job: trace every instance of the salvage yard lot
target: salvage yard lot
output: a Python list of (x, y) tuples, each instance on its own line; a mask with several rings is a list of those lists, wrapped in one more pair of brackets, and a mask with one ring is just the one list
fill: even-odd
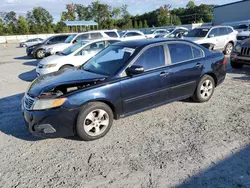
[(30, 82), (36, 77), (35, 70), (38, 61), (25, 57), (25, 48), (18, 48), (10, 44), (6, 50), (1, 44), (0, 49), (0, 170), (0, 187), (73, 187), (100, 188), (111, 187), (115, 188), (146, 187), (154, 188), (165, 187), (250, 187), (250, 149), (249, 145), (250, 129), (250, 67), (245, 67), (240, 70), (232, 70), (228, 64), (228, 72), (225, 82), (215, 90), (214, 95), (210, 101), (202, 104), (194, 103), (188, 100), (176, 102), (153, 109), (115, 122), (111, 130), (105, 137), (95, 141), (89, 142), (80, 141), (77, 137), (50, 139), (40, 139), (29, 135), (23, 121), (20, 106), (20, 101)]

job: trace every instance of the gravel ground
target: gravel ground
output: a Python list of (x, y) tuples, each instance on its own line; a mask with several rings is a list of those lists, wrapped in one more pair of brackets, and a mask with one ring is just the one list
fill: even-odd
[(0, 46), (0, 172), (0, 187), (25, 187), (54, 187), (115, 188), (146, 187), (150, 188), (175, 187), (192, 187), (196, 188), (203, 187), (233, 187), (237, 188), (250, 187), (250, 149), (249, 145), (250, 127), (250, 67), (245, 67), (240, 70), (232, 70), (228, 65), (228, 72), (225, 82), (217, 88), (212, 99), (207, 103), (199, 104), (188, 101), (182, 101), (159, 107), (115, 122), (110, 132), (102, 139), (90, 142), (79, 141), (78, 137), (50, 139), (40, 139), (29, 135), (23, 122), (20, 107), (20, 100), (31, 80), (35, 78), (35, 68), (37, 61), (25, 57), (25, 49), (10, 46), (6, 49)]

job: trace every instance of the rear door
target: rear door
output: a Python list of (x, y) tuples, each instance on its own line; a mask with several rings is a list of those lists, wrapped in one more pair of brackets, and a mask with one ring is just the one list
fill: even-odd
[(172, 43), (168, 43), (168, 50), (170, 57), (170, 67), (169, 65), (171, 72), (171, 94), (170, 98), (175, 100), (183, 97), (192, 95), (196, 88), (199, 79), (200, 79), (203, 68), (204, 58), (204, 52), (198, 47), (194, 45), (190, 45), (189, 43), (181, 42), (176, 42)]
[(123, 106), (123, 113), (126, 114), (136, 111), (144, 109), (151, 106), (159, 104), (166, 101), (168, 94), (169, 96), (170, 86), (168, 83), (169, 77), (168, 73), (168, 68), (166, 67), (166, 63), (164, 47), (162, 44), (157, 46), (151, 47), (143, 52), (136, 60), (133, 65), (143, 66), (145, 71), (144, 73), (138, 75), (130, 76), (125, 76), (121, 81), (121, 86)]

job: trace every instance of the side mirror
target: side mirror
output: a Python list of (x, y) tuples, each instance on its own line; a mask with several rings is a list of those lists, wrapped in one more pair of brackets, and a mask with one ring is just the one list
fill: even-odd
[(212, 34), (208, 36), (210, 38), (214, 38), (215, 36), (216, 35)]
[(73, 42), (73, 44), (77, 43), (78, 41), (76, 38)]
[(130, 76), (140, 74), (144, 73), (144, 70), (143, 66), (132, 65), (132, 66), (126, 69), (127, 76), (128, 75)]

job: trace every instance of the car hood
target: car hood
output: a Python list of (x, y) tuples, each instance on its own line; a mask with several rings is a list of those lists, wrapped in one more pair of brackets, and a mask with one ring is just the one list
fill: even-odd
[(246, 39), (241, 42), (241, 45), (245, 45), (249, 46), (250, 44), (250, 38)]
[(250, 31), (243, 31), (241, 32), (240, 32), (236, 35), (239, 36), (249, 36), (250, 35)]
[(63, 60), (67, 61), (68, 57), (67, 59), (68, 56), (60, 55), (53, 55), (49, 56), (43, 59), (38, 63), (40, 64), (44, 64), (42, 65), (47, 64), (52, 64), (56, 63), (60, 61), (61, 62)]
[(86, 84), (84, 83), (99, 82), (97, 81), (105, 80), (108, 76), (93, 73), (78, 69), (74, 68), (75, 69), (68, 69), (44, 75), (39, 77), (32, 82), (29, 88), (27, 93), (32, 97), (38, 97), (44, 92), (48, 92), (59, 86), (67, 85)]

